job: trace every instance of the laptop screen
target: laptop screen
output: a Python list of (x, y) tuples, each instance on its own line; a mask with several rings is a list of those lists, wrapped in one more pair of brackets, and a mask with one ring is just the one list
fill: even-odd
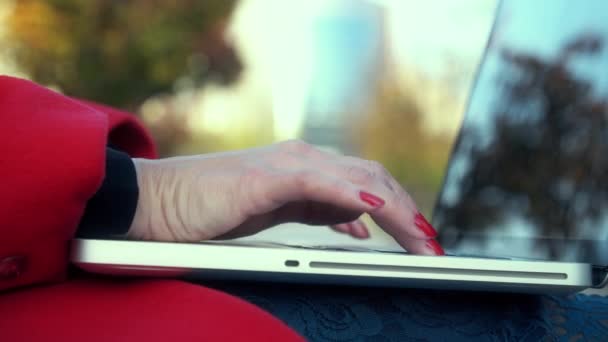
[(491, 36), (474, 85), (459, 136), (454, 146), (447, 173), (434, 214), (433, 223), (440, 231), (440, 239), (449, 254), (585, 262), (608, 265), (608, 21), (604, 18), (608, 10), (608, 2), (603, 0), (574, 1), (566, 0), (543, 1), (511, 0), (500, 3)]

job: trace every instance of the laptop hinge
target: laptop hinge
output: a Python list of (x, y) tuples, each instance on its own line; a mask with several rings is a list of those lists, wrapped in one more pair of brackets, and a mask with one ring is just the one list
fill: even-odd
[(594, 288), (598, 289), (603, 288), (607, 285), (608, 285), (608, 266), (601, 266), (593, 265), (592, 268), (592, 276), (593, 284), (592, 288)]

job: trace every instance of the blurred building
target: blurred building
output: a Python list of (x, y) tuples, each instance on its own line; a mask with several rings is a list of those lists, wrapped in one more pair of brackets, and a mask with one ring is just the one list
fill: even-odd
[(384, 22), (385, 18), (384, 7), (377, 3), (364, 0), (353, 1), (343, 0), (333, 0), (320, 7), (317, 15), (312, 18), (311, 33), (312, 66), (310, 82), (305, 95), (303, 126), (300, 131), (303, 139), (311, 143), (346, 152), (353, 152), (352, 136), (347, 132), (353, 132), (352, 126), (356, 125), (369, 110), (377, 93), (377, 87), (382, 79), (385, 62), (385, 37)]

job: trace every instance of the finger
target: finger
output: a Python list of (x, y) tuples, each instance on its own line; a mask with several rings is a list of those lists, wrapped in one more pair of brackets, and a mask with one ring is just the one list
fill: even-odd
[[(404, 240), (401, 246), (410, 253), (414, 254), (434, 256), (437, 255), (444, 255), (445, 253), (441, 246), (433, 239), (428, 240)], [(334, 225), (331, 226), (332, 229), (338, 232), (351, 235), (356, 238), (365, 239), (369, 238), (369, 231), (365, 224), (360, 219), (352, 222)], [(358, 224), (364, 229), (363, 232), (356, 232)]]
[(403, 240), (397, 242), (409, 253), (414, 254), (434, 256), (440, 256), (445, 254), (444, 250), (440, 245), (435, 239), (423, 240), (413, 240)]
[[(436, 236), (436, 232), (418, 211), (414, 211), (408, 204), (411, 200), (405, 191), (399, 192), (390, 191), (378, 182), (373, 182), (365, 188), (343, 178), (339, 178), (326, 171), (316, 168), (276, 174), (272, 177), (267, 177), (261, 189), (263, 198), (269, 199), (266, 208), (258, 208), (266, 213), (290, 202), (306, 200), (320, 202), (356, 212), (369, 213), (375, 222), (405, 248), (414, 253), (428, 254), (425, 241)], [(412, 239), (424, 240), (419, 243), (411, 243)], [(373, 192), (384, 194), (386, 200), (375, 194)], [(373, 189), (372, 193), (368, 188)]]
[(354, 237), (361, 239), (367, 239), (371, 236), (370, 235), (369, 231), (364, 222), (358, 220), (351, 222), (350, 226), (351, 228), (351, 235)]
[(350, 235), (355, 238), (362, 239), (366, 239), (370, 237), (369, 229), (367, 227), (361, 220), (356, 220), (351, 222), (340, 224), (330, 226), (333, 230)]
[(437, 232), (428, 221), (418, 210), (416, 205), (411, 197), (386, 169), (376, 162), (372, 162), (352, 157), (343, 157), (338, 165), (334, 160), (333, 164), (340, 168), (342, 175), (354, 183), (371, 188), (380, 188), (376, 193), (387, 193), (388, 203), (381, 209), (371, 214), (372, 218), (403, 247), (411, 253), (430, 255), (444, 255), (443, 249), (433, 238), (437, 236)]
[(411, 197), (391, 175), (378, 163), (351, 157), (345, 157), (332, 160), (328, 159), (319, 166), (320, 171), (324, 171), (345, 179), (359, 186), (371, 190), (387, 203), (372, 214), (372, 218), (386, 231), (396, 239), (400, 241), (407, 239), (418, 239), (425, 240), (436, 237), (436, 231), (418, 210), (416, 205)]
[(351, 229), (349, 223), (344, 223), (340, 224), (337, 224), (329, 226), (335, 231), (341, 233), (350, 235), (351, 231)]

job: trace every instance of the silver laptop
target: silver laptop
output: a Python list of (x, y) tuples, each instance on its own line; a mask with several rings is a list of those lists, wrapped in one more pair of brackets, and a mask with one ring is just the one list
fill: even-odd
[(603, 17), (608, 11), (608, 2), (601, 0), (579, 2), (564, 0), (546, 2), (522, 0), (510, 0), (499, 5), (494, 26), (471, 93), (466, 114), (452, 153), (445, 179), (434, 210), (433, 223), (439, 231), (439, 239), (448, 254), (444, 257), (415, 256), (402, 252), (360, 248), (337, 247), (237, 241), (218, 241), (187, 244), (114, 240), (77, 239), (73, 241), (71, 259), (78, 266), (88, 271), (114, 274), (147, 275), (367, 285), (550, 293), (571, 292), (604, 285), (608, 268), (608, 45), (608, 22)]

